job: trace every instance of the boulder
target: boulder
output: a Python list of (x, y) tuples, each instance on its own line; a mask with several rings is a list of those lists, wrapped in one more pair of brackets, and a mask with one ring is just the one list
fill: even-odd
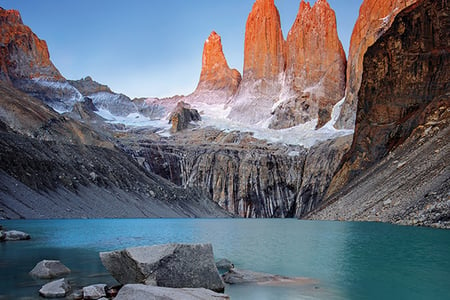
[(224, 284), (215, 265), (212, 248), (212, 244), (197, 244), (193, 245), (185, 244), (169, 244), (165, 245), (149, 246), (129, 248), (120, 251), (106, 252), (99, 253), (103, 264), (120, 284), (141, 283), (157, 286), (179, 288), (205, 288), (220, 292), (224, 292)]
[(216, 262), (216, 267), (217, 267), (219, 271), (226, 272), (227, 272), (234, 268), (234, 264), (230, 261), (227, 259), (221, 259)]
[(226, 273), (222, 275), (224, 282), (230, 284), (240, 284), (255, 283), (269, 285), (293, 285), (312, 284), (316, 282), (312, 279), (300, 277), (287, 277), (283, 276), (257, 272), (246, 270), (232, 269)]
[(46, 284), (39, 290), (39, 293), (42, 297), (47, 298), (62, 298), (66, 296), (70, 290), (70, 286), (67, 280), (63, 278)]
[(73, 292), (69, 297), (69, 299), (74, 300), (82, 300), (84, 299), (83, 294), (83, 290), (77, 290)]
[(72, 271), (68, 268), (58, 260), (44, 260), (40, 262), (30, 271), (30, 273), (29, 274), (34, 277), (44, 279), (51, 279), (60, 277), (68, 274)]
[(192, 288), (185, 288), (181, 289), (171, 288), (166, 288), (142, 285), (138, 284), (132, 284), (128, 285), (125, 285), (120, 291), (115, 300), (124, 300), (147, 299), (153, 299), (176, 300), (180, 299), (187, 300), (207, 300), (230, 299), (228, 295), (217, 293), (207, 289), (201, 288), (194, 289)]
[(12, 230), (10, 231), (2, 231), (0, 234), (0, 241), (13, 241), (28, 240), (31, 238), (29, 234), (20, 231)]
[(104, 121), (105, 119), (95, 113), (95, 112), (99, 110), (97, 108), (94, 104), (92, 99), (88, 97), (84, 97), (84, 100), (81, 102), (76, 102), (72, 109), (71, 113), (68, 115), (76, 119), (84, 121), (91, 121), (93, 122), (98, 121)]
[(169, 121), (172, 125), (171, 132), (174, 133), (181, 131), (188, 128), (190, 123), (193, 121), (200, 121), (201, 119), (200, 115), (196, 109), (191, 109), (190, 105), (182, 101), (180, 101), (172, 112), (169, 117)]
[(106, 297), (106, 285), (104, 284), (98, 284), (89, 286), (83, 288), (83, 295), (84, 299), (88, 300), (93, 299), (95, 300), (104, 297)]

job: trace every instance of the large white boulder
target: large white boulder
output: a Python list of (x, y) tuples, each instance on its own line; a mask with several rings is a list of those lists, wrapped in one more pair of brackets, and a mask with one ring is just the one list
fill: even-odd
[(70, 290), (71, 288), (67, 280), (63, 278), (46, 284), (39, 290), (39, 293), (42, 297), (47, 298), (62, 298), (66, 296)]
[(67, 275), (72, 271), (68, 268), (58, 260), (44, 260), (42, 261), (41, 261), (31, 270), (29, 274), (34, 277), (44, 279), (51, 279), (56, 278)]

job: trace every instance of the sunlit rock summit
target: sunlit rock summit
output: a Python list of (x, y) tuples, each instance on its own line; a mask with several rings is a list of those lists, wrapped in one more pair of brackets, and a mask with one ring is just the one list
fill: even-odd
[[(287, 37), (286, 48), (286, 95), (282, 96), (288, 99), (276, 110), (276, 121), (271, 125), (276, 128), (290, 127), (319, 118), (318, 128), (330, 120), (333, 106), (343, 98), (345, 86), (346, 56), (340, 40), (337, 33), (336, 20), (335, 14), (326, 0), (318, 0), (312, 8), (309, 3), (301, 2), (297, 17)], [(282, 117), (289, 113), (288, 119)]]
[(23, 24), (22, 19), (18, 11), (0, 8), (0, 28), (1, 32), (0, 41), (0, 79), (46, 102), (55, 108), (61, 110), (68, 110), (75, 102), (83, 100), (81, 94), (67, 82), (50, 60), (50, 56), (46, 42), (38, 38), (29, 27)]
[(0, 28), (1, 32), (0, 39), (0, 79), (13, 84), (16, 80), (26, 79), (43, 78), (56, 81), (63, 80), (62, 76), (50, 60), (50, 57), (46, 42), (40, 39), (33, 33), (29, 27), (23, 24), (21, 17), (18, 11), (14, 10), (6, 10), (0, 7)]
[(273, 0), (257, 0), (254, 5), (247, 22), (246, 30), (243, 79), (235, 99), (230, 104), (232, 108), (229, 117), (234, 120), (249, 124), (264, 124), (273, 129), (280, 129), (287, 128), (318, 119), (318, 127), (322, 126), (331, 119), (331, 113), (333, 106), (343, 98), (345, 87), (346, 56), (337, 33), (335, 14), (326, 0), (319, 0), (312, 6), (304, 1), (300, 3), (298, 14), (285, 42), (282, 33), (279, 14)]
[[(203, 51), (202, 62), (202, 68), (199, 82), (194, 94), (198, 94), (208, 92), (213, 92), (221, 93), (223, 98), (227, 99), (235, 94), (241, 81), (241, 75), (238, 70), (229, 67), (223, 52), (221, 38), (214, 30), (205, 42)], [(209, 102), (206, 98), (205, 101)]]
[(269, 118), (272, 107), (279, 99), (280, 92), (281, 92), (285, 66), (285, 43), (282, 32), (280, 18), (278, 10), (275, 5), (273, 0), (257, 0), (254, 4), (247, 21), (246, 28), (244, 52), (244, 58), (243, 79), (236, 96), (230, 104), (232, 108), (228, 118), (248, 124), (255, 124)]

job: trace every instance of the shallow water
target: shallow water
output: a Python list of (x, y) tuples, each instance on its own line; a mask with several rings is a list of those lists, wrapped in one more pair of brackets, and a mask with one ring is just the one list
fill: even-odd
[(98, 283), (115, 283), (103, 267), (98, 256), (98, 252), (120, 249), (125, 247), (169, 243), (212, 243), (216, 258), (228, 258), (239, 268), (288, 276), (313, 278), (317, 283), (302, 286), (288, 287), (278, 287), (247, 285), (226, 287), (226, 292), (233, 299), (444, 299), (450, 299), (450, 231), (422, 228), (405, 227), (376, 223), (329, 222), (286, 220), (206, 219), (112, 219), (108, 220), (41, 220), (1, 221), (4, 227), (28, 232), (33, 236), (31, 241), (0, 243), (0, 299), (19, 299), (24, 296), (39, 299), (37, 292), (44, 282), (32, 279), (27, 273), (42, 259), (59, 259), (73, 271), (69, 278), (76, 287)]

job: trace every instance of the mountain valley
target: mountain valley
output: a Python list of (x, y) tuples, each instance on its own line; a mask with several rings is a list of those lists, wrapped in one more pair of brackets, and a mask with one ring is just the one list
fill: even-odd
[(450, 228), (449, 114), (450, 110), (450, 21), (447, 1), (418, 0), (414, 1), (363, 1), (347, 58), (338, 36), (334, 11), (326, 0), (319, 0), (313, 5), (301, 0), (297, 17), (285, 40), (281, 30), (279, 13), (273, 0), (256, 0), (246, 23), (243, 74), (229, 67), (223, 51), (221, 36), (213, 30), (205, 41), (199, 83), (191, 94), (163, 99), (151, 98), (131, 99), (88, 77), (78, 80), (66, 80), (51, 62), (46, 43), (38, 38), (23, 22), (18, 11), (0, 9), (0, 136), (0, 218), (94, 218), (183, 217), (296, 218), (377, 221), (445, 228)]

